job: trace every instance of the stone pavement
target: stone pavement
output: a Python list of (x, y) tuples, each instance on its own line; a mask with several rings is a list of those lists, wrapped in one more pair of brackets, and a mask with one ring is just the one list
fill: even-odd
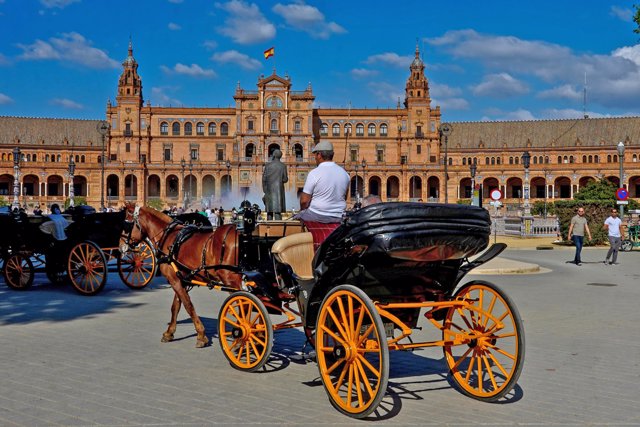
[[(243, 373), (230, 368), (217, 343), (217, 316), (226, 293), (197, 288), (190, 293), (214, 344), (204, 349), (196, 349), (193, 325), (182, 311), (175, 342), (163, 344), (159, 341), (168, 321), (172, 293), (162, 278), (156, 278), (148, 288), (133, 292), (120, 283), (116, 274), (111, 274), (103, 292), (93, 298), (76, 295), (70, 287), (51, 286), (39, 273), (34, 288), (25, 292), (10, 291), (0, 282), (0, 426), (168, 426), (245, 425), (350, 425), (367, 423), (345, 417), (332, 408), (318, 379), (317, 365), (298, 358), (305, 339), (299, 330), (277, 332), (272, 358), (265, 373)], [(535, 263), (550, 272), (545, 274), (477, 275), (469, 277), (498, 283), (518, 306), (526, 331), (526, 354), (524, 368), (515, 391), (499, 404), (483, 403), (462, 395), (449, 382), (441, 349), (391, 353), (391, 372), (388, 392), (375, 418), (377, 425), (639, 425), (640, 333), (638, 311), (640, 250), (621, 254), (619, 266), (603, 266), (604, 248), (585, 248), (583, 267), (564, 263), (573, 253), (565, 250), (508, 249), (502, 256), (517, 262)], [(434, 329), (422, 319), (416, 340), (434, 335)]]

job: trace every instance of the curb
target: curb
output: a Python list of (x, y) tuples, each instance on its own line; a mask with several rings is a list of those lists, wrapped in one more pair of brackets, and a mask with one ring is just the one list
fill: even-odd
[(527, 263), (499, 257), (490, 261), (483, 266), (473, 270), (472, 274), (502, 275), (515, 274), (533, 274), (546, 272), (546, 269), (541, 269), (539, 264)]

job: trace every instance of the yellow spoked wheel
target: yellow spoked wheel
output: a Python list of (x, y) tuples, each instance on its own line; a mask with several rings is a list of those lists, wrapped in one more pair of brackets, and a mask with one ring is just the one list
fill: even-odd
[(78, 244), (73, 247), (69, 254), (67, 268), (68, 275), (75, 290), (84, 295), (94, 295), (101, 291), (105, 284), (107, 279), (107, 261), (104, 253), (94, 242), (86, 241)]
[(149, 243), (142, 241), (134, 247), (130, 247), (127, 251), (123, 253), (118, 257), (117, 264), (119, 276), (126, 285), (133, 289), (141, 289), (148, 285), (153, 278), (157, 267), (155, 255)]
[(464, 308), (449, 308), (444, 322), (443, 339), (452, 344), (444, 346), (445, 359), (455, 382), (464, 394), (479, 400), (495, 401), (505, 396), (515, 385), (521, 372), (524, 359), (525, 349), (524, 330), (520, 316), (514, 303), (494, 284), (481, 281), (475, 281), (464, 285), (456, 294), (456, 298), (465, 300), (472, 305)]
[(273, 344), (273, 327), (265, 306), (256, 296), (248, 292), (242, 291), (232, 294), (226, 299), (221, 308), (219, 315), (219, 340), (223, 353), (233, 367), (239, 370), (251, 372), (261, 369), (269, 358)]
[(324, 299), (321, 306), (316, 327), (316, 349), (320, 376), (332, 405), (342, 413), (355, 418), (364, 418), (376, 410), (386, 391), (389, 373), (389, 352), (382, 320), (370, 298), (360, 289), (350, 285), (342, 285), (333, 289)]
[(9, 256), (5, 261), (3, 267), (3, 272), (6, 284), (11, 288), (17, 290), (23, 290), (28, 289), (32, 284), (35, 276), (33, 265), (29, 258), (19, 254), (15, 254)]

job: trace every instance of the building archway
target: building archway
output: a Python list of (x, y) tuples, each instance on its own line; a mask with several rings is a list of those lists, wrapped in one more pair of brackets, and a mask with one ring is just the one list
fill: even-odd
[(560, 176), (555, 179), (554, 184), (554, 198), (571, 198), (572, 194), (571, 193), (571, 181), (568, 177), (564, 176)]
[(471, 198), (472, 194), (472, 182), (471, 178), (464, 178), (460, 180), (459, 185), (459, 198), (464, 199), (466, 199)]
[(166, 193), (167, 198), (173, 199), (177, 199), (179, 196), (179, 181), (177, 176), (173, 174), (169, 174), (165, 179)]
[(483, 180), (483, 192), (482, 196), (484, 200), (485, 199), (490, 198), (491, 192), (495, 189), (500, 189), (499, 186), (499, 182), (497, 178), (493, 177), (488, 177)]
[(149, 176), (147, 182), (148, 182), (147, 187), (148, 185), (148, 196), (151, 197), (155, 198), (159, 198), (161, 194), (161, 190), (160, 177), (154, 174)]
[(409, 181), (409, 197), (410, 201), (415, 201), (419, 200), (423, 198), (422, 193), (422, 178), (418, 176), (412, 176)]
[(127, 174), (125, 177), (125, 189), (124, 187), (125, 195), (125, 200), (136, 200), (138, 192), (137, 191), (137, 178), (135, 174)]
[(427, 196), (429, 201), (434, 202), (439, 201), (440, 187), (440, 179), (436, 176), (430, 176), (427, 180)]
[(202, 189), (203, 197), (208, 197), (210, 198), (215, 196), (215, 177), (211, 175), (205, 175), (203, 178)]
[(506, 193), (503, 197), (510, 199), (519, 199), (523, 198), (523, 182), (521, 178), (517, 177), (512, 177), (507, 180), (506, 187)]
[(87, 178), (83, 176), (76, 176), (78, 175), (74, 176), (73, 184), (74, 196), (85, 197), (87, 197), (88, 193), (87, 192), (88, 187), (87, 184)]
[(47, 180), (47, 196), (64, 196), (64, 181), (62, 177), (58, 175), (50, 175)]
[(364, 195), (363, 194), (363, 180), (361, 176), (355, 176), (351, 178), (350, 183), (350, 199), (355, 202), (357, 198), (356, 196), (360, 197), (361, 199)]
[(369, 178), (368, 183), (368, 194), (366, 195), (375, 195), (380, 197), (381, 195), (381, 181), (380, 177), (376, 176), (373, 176)]
[(268, 159), (269, 161), (272, 157), (273, 153), (276, 149), (278, 149), (282, 151), (279, 144), (275, 143), (271, 143), (273, 144), (269, 144), (268, 149)]
[(631, 176), (629, 179), (629, 197), (633, 198), (637, 198), (640, 197), (640, 176)]
[(398, 177), (394, 176), (390, 176), (387, 180), (387, 188), (386, 195), (387, 199), (396, 200), (399, 198), (400, 192), (400, 185)]

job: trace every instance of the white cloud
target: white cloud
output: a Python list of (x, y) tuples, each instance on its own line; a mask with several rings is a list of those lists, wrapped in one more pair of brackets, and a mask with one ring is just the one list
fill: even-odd
[(214, 50), (218, 47), (218, 43), (216, 41), (210, 40), (205, 40), (202, 45), (208, 50)]
[(491, 74), (484, 77), (481, 83), (472, 88), (472, 92), (477, 96), (487, 96), (497, 98), (504, 98), (526, 94), (529, 90), (526, 84), (514, 78), (507, 73), (500, 73), (498, 74)]
[(262, 63), (259, 61), (235, 50), (231, 50), (223, 52), (216, 53), (211, 56), (211, 59), (216, 62), (224, 64), (233, 64), (237, 65), (246, 70), (256, 70), (262, 67)]
[[(9, 59), (1, 53), (0, 54), (0, 66), (7, 65), (10, 63)], [(1, 3), (2, 0), (0, 0)]]
[(442, 109), (447, 110), (468, 110), (470, 106), (468, 101), (463, 98), (455, 97), (451, 98), (433, 99), (432, 105), (439, 105)]
[(168, 93), (175, 92), (180, 88), (176, 86), (163, 86), (159, 87), (151, 87), (151, 97), (150, 101), (161, 106), (170, 106), (168, 105), (177, 106), (182, 105), (182, 102), (179, 100), (171, 97)]
[(168, 25), (168, 29), (172, 31), (176, 31), (181, 30), (182, 27), (176, 23), (170, 22)]
[(80, 2), (82, 0), (40, 0), (40, 3), (45, 7), (50, 9), (53, 8), (57, 8), (62, 9), (74, 3)]
[(261, 13), (257, 5), (253, 3), (249, 4), (240, 0), (232, 0), (223, 4), (217, 2), (216, 7), (228, 12), (229, 16), (225, 19), (223, 27), (218, 30), (221, 34), (231, 38), (235, 42), (241, 44), (251, 44), (264, 42), (273, 38), (276, 34), (276, 28)]
[(432, 82), (430, 86), (430, 94), (435, 97), (444, 98), (456, 97), (462, 93), (462, 90), (459, 88), (449, 86), (444, 84), (440, 84)]
[(23, 50), (23, 54), (19, 56), (20, 59), (27, 60), (58, 60), (80, 64), (92, 68), (119, 68), (120, 64), (116, 61), (110, 58), (104, 51), (91, 46), (91, 42), (86, 40), (82, 35), (74, 32), (62, 34), (60, 38), (52, 37), (46, 42), (38, 39), (33, 44), (29, 45), (18, 44), (17, 46)]
[(2, 93), (0, 93), (0, 105), (4, 105), (9, 104), (13, 102), (13, 99), (6, 95)]
[(485, 112), (488, 114), (480, 119), (483, 121), (519, 121), (536, 120), (535, 116), (529, 111), (524, 109), (520, 109), (513, 111), (504, 111), (497, 109), (489, 109)]
[(537, 96), (538, 98), (545, 99), (565, 99), (574, 101), (579, 100), (583, 97), (583, 92), (577, 89), (573, 86), (569, 84), (558, 86), (547, 90), (541, 91)]
[[(547, 109), (542, 112), (542, 114), (545, 118), (554, 119), (574, 119), (583, 118), (585, 113), (581, 110), (569, 109)], [(609, 115), (604, 115), (600, 113), (587, 111), (587, 115), (591, 118), (597, 118), (612, 117)]]
[(478, 62), (481, 66), (514, 76), (521, 80), (525, 77), (533, 77), (539, 79), (541, 84), (552, 84), (556, 86), (582, 84), (586, 72), (588, 78), (589, 97), (592, 102), (608, 107), (619, 108), (636, 107), (640, 94), (640, 46), (623, 47), (608, 54), (576, 54), (566, 47), (542, 41), (530, 41), (511, 36), (498, 36), (481, 34), (473, 30), (448, 31), (443, 36), (427, 40), (431, 45), (450, 52), (455, 57)]
[(383, 105), (391, 105), (395, 106), (400, 98), (400, 102), (403, 102), (405, 97), (404, 91), (400, 90), (397, 85), (392, 84), (384, 82), (370, 82), (367, 86), (369, 90), (373, 93), (376, 99), (384, 103)]
[(361, 78), (367, 78), (372, 77), (380, 73), (377, 72), (379, 71), (361, 68), (355, 68), (350, 71), (350, 73), (352, 77), (360, 79)]
[(68, 109), (81, 110), (85, 107), (81, 104), (66, 98), (55, 98), (50, 101), (50, 105), (54, 105), (62, 107)]
[(184, 75), (196, 78), (209, 78), (216, 77), (216, 73), (210, 69), (204, 69), (197, 64), (185, 65), (178, 62), (172, 69), (164, 65), (160, 67), (162, 71), (168, 74), (173, 74)]
[(288, 25), (296, 29), (304, 31), (311, 35), (314, 38), (327, 39), (333, 34), (341, 34), (346, 33), (346, 29), (334, 22), (327, 22), (324, 15), (316, 7), (300, 3), (296, 3), (285, 5), (278, 3), (272, 9), (275, 13), (283, 17)]
[(381, 63), (398, 67), (408, 67), (414, 59), (414, 56), (401, 56), (396, 53), (390, 52), (385, 53), (373, 55), (368, 57), (365, 63), (372, 64)]
[(633, 17), (633, 13), (632, 9), (628, 8), (619, 7), (619, 6), (612, 5), (610, 9), (610, 15), (615, 17), (625, 22), (632, 22)]

